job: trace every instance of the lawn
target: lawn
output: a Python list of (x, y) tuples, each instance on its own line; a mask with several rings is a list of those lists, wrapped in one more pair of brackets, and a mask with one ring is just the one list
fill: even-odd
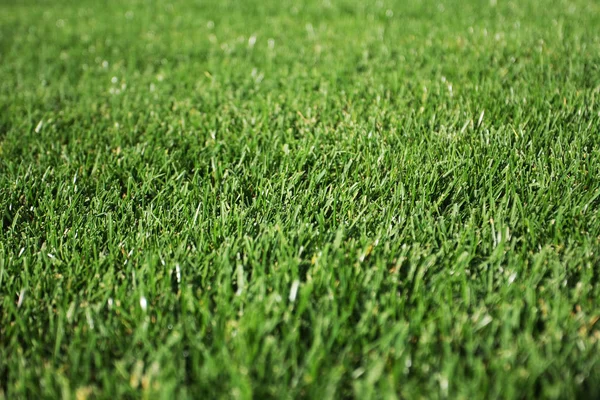
[(170, 0), (2, 0), (0, 8), (0, 399), (39, 398), (101, 399), (114, 398), (324, 398), (598, 398), (600, 390), (600, 3), (590, 0), (426, 0), (414, 1)]

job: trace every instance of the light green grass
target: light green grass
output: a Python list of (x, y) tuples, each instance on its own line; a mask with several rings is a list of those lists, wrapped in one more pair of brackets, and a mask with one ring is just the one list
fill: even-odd
[(0, 7), (0, 396), (7, 398), (340, 398), (590, 398), (600, 395), (600, 9), (596, 1), (326, 1), (65, 1), (3, 0)]

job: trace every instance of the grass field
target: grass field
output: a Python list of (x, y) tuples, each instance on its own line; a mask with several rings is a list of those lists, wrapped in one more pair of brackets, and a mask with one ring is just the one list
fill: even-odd
[(2, 0), (0, 12), (0, 398), (350, 398), (598, 398), (600, 391), (600, 3), (593, 1), (419, 0), (230, 1), (66, 1)]

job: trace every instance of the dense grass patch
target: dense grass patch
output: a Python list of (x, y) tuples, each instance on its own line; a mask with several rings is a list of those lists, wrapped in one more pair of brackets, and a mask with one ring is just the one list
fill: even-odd
[(600, 5), (592, 1), (334, 1), (59, 1), (7, 0), (0, 8), (0, 398), (74, 397), (81, 398), (135, 397), (312, 398), (467, 398), (594, 397), (600, 395), (600, 30)]

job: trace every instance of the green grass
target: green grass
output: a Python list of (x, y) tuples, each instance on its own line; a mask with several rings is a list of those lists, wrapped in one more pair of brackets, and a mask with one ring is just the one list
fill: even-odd
[(0, 398), (349, 398), (592, 398), (600, 395), (600, 7), (596, 1), (421, 0), (364, 2), (356, 0), (290, 1), (63, 1), (3, 0), (0, 9)]

